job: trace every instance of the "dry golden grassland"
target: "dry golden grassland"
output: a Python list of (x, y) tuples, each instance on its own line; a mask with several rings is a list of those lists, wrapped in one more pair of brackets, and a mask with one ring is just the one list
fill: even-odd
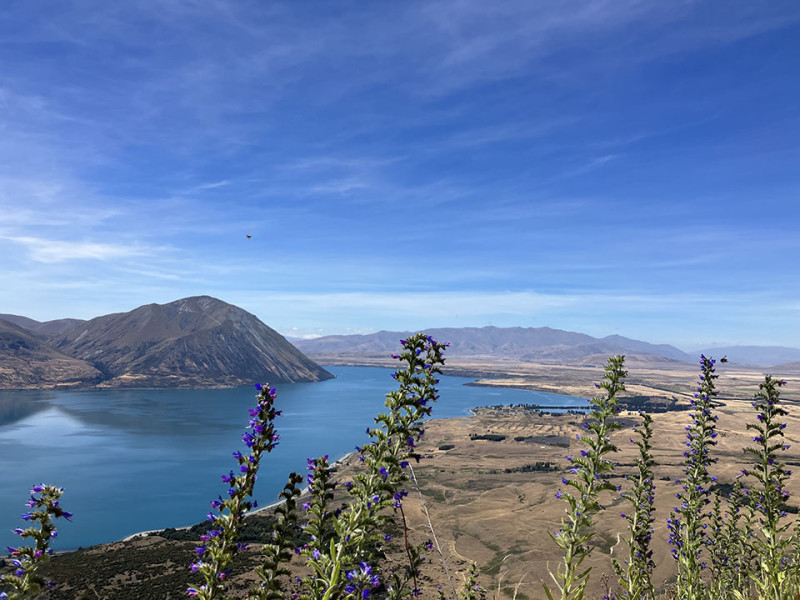
[[(490, 597), (543, 598), (541, 579), (549, 582), (548, 567), (555, 571), (562, 558), (548, 533), (557, 530), (567, 503), (554, 497), (569, 466), (564, 455), (577, 455), (584, 446), (575, 436), (583, 432), (581, 415), (543, 415), (519, 408), (481, 409), (472, 417), (429, 421), (421, 450), (426, 458), (414, 468), (425, 503), (447, 561), (462, 572), (468, 560), (477, 560), (483, 572), (482, 584), (490, 590)], [(674, 575), (674, 562), (669, 551), (665, 521), (676, 501), (677, 484), (673, 481), (682, 475), (687, 410), (654, 414), (654, 451), (657, 489), (654, 558), (658, 566), (653, 579), (658, 588), (664, 588)], [(746, 422), (756, 420), (749, 401), (763, 376), (758, 372), (722, 366), (718, 382), (724, 406), (718, 409), (718, 444), (713, 455), (720, 459), (712, 468), (720, 483), (732, 483), (737, 473), (748, 464), (742, 448), (750, 443), (753, 435), (746, 430)], [(600, 499), (606, 511), (598, 516), (588, 598), (602, 598), (606, 582), (616, 583), (610, 564), (610, 553), (623, 560), (628, 549), (618, 536), (625, 535), (626, 523), (619, 514), (632, 512), (628, 503), (609, 493)], [(628, 389), (636, 394), (677, 396), (689, 400), (697, 374), (688, 368), (677, 370), (650, 369), (632, 372)], [(788, 485), (790, 505), (797, 506), (800, 486), (800, 406), (789, 399), (800, 390), (797, 379), (791, 379), (786, 389), (788, 415), (785, 441), (793, 446), (784, 457), (797, 474)], [(574, 395), (588, 395), (594, 390), (591, 381), (600, 380), (601, 370), (571, 367), (545, 368), (565, 384), (551, 390)], [(639, 422), (637, 413), (622, 413), (625, 428), (613, 437), (620, 451), (612, 459), (617, 464), (616, 483), (626, 488), (624, 474), (631, 473), (638, 450), (630, 441), (631, 427)], [(482, 382), (491, 385), (514, 385), (546, 390), (537, 373), (527, 372), (497, 381)], [(421, 536), (428, 527), (419, 496), (412, 496), (407, 513)], [(557, 465), (558, 471), (525, 472), (521, 469), (537, 462)], [(472, 435), (507, 435), (503, 441), (470, 439)], [(438, 565), (431, 565), (434, 577), (442, 577)]]

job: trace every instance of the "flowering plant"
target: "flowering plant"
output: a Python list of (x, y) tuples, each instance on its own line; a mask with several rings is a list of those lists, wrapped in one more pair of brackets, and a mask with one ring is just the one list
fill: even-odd
[[(204, 543), (196, 548), (197, 561), (191, 564), (191, 570), (202, 574), (205, 584), (197, 588), (191, 586), (187, 590), (188, 594), (203, 600), (222, 597), (225, 590), (225, 581), (230, 572), (227, 568), (237, 553), (245, 549), (245, 545), (238, 542), (239, 531), (244, 515), (256, 505), (251, 499), (262, 455), (273, 450), (279, 441), (274, 425), (274, 420), (280, 413), (275, 407), (276, 392), (272, 387), (255, 384), (259, 392), (257, 408), (250, 409), (251, 419), (242, 439), (249, 450), (247, 456), (236, 450), (233, 454), (239, 468), (221, 476), (222, 482), (228, 486), (226, 497), (220, 496), (211, 502), (212, 510), (207, 517), (213, 526), (201, 537)], [(297, 494), (290, 488), (287, 500), (291, 499)]]
[[(7, 551), (12, 557), (13, 574), (0, 577), (0, 582), (11, 586), (11, 595), (0, 591), (0, 600), (17, 600), (28, 597), (34, 597), (48, 585), (37, 569), (46, 561), (51, 553), (50, 542), (58, 533), (53, 521), (54, 518), (64, 518), (70, 521), (72, 514), (61, 508), (60, 501), (63, 490), (51, 485), (39, 484), (33, 486), (30, 492), (30, 497), (25, 506), (30, 510), (20, 517), (32, 525), (26, 528), (18, 528), (13, 531), (22, 538), (30, 538), (36, 543), (31, 546), (8, 547)], [(39, 527), (34, 526), (37, 522)]]
[(625, 568), (612, 558), (612, 564), (619, 577), (619, 581), (623, 588), (623, 597), (633, 600), (649, 599), (654, 598), (655, 594), (651, 578), (655, 564), (652, 558), (653, 552), (650, 546), (653, 534), (655, 490), (653, 470), (655, 462), (652, 455), (652, 417), (646, 413), (642, 413), (642, 427), (635, 430), (639, 440), (629, 439), (638, 447), (639, 453), (636, 459), (637, 474), (633, 476), (633, 484), (630, 490), (623, 492), (620, 496), (629, 501), (632, 510), (630, 514), (621, 514), (628, 524), (629, 536), (628, 540), (629, 550)]
[(717, 478), (709, 474), (708, 467), (717, 460), (710, 455), (710, 450), (716, 443), (716, 417), (713, 413), (713, 399), (717, 394), (714, 381), (719, 377), (715, 373), (715, 360), (701, 355), (700, 363), (701, 369), (697, 390), (691, 402), (693, 411), (689, 415), (693, 422), (687, 426), (684, 477), (677, 481), (683, 490), (675, 495), (681, 504), (673, 510), (673, 516), (667, 519), (673, 556), (678, 562), (678, 590), (688, 598), (699, 599), (707, 597), (706, 587), (700, 573), (707, 565), (703, 558), (705, 548), (714, 542), (707, 539), (706, 531), (709, 514), (705, 509), (711, 502), (709, 485)]
[(753, 405), (757, 412), (757, 423), (748, 423), (747, 428), (757, 433), (752, 438), (755, 446), (744, 447), (744, 452), (753, 457), (754, 462), (748, 474), (756, 480), (757, 487), (751, 490), (751, 497), (758, 519), (760, 536), (755, 536), (753, 544), (760, 558), (760, 575), (753, 578), (760, 598), (780, 600), (789, 597), (787, 587), (789, 573), (785, 569), (786, 557), (792, 540), (783, 535), (789, 527), (789, 523), (784, 521), (787, 515), (785, 508), (789, 494), (785, 487), (791, 473), (778, 455), (789, 449), (791, 445), (784, 443), (784, 430), (787, 424), (780, 419), (788, 414), (779, 404), (779, 388), (786, 383), (768, 375), (760, 386)]
[[(614, 469), (613, 465), (605, 456), (611, 452), (616, 452), (617, 448), (611, 441), (610, 434), (622, 426), (613, 419), (619, 410), (617, 394), (625, 390), (624, 379), (627, 375), (623, 368), (625, 357), (615, 356), (608, 360), (603, 381), (595, 385), (607, 394), (589, 400), (592, 407), (584, 427), (592, 434), (577, 437), (586, 446), (579, 457), (566, 457), (573, 465), (570, 469), (571, 478), (562, 477), (562, 483), (573, 488), (574, 492), (557, 492), (556, 496), (568, 502), (567, 517), (563, 518), (560, 530), (550, 536), (564, 552), (564, 563), (555, 575), (550, 573), (561, 594), (562, 600), (582, 600), (590, 569), (579, 571), (581, 564), (592, 552), (587, 543), (593, 536), (592, 527), (592, 515), (601, 510), (597, 498), (601, 491), (618, 489), (604, 477)], [(554, 600), (553, 591), (543, 582), (545, 592), (549, 600)]]

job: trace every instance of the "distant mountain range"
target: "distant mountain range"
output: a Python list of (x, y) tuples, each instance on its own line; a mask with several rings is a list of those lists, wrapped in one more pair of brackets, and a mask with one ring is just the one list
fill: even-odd
[(709, 348), (696, 351), (697, 356), (702, 353), (708, 356), (719, 357), (726, 356), (734, 364), (742, 363), (763, 366), (784, 366), (788, 364), (800, 362), (800, 349), (788, 347), (772, 346), (728, 346), (724, 347)]
[(16, 315), (0, 315), (0, 388), (63, 387), (208, 387), (233, 386), (257, 382), (273, 383), (321, 380), (331, 378), (330, 374), (253, 315), (237, 307), (206, 295), (178, 300), (164, 305), (149, 304), (126, 313), (105, 315), (86, 321), (71, 319), (43, 322)]
[[(575, 364), (601, 364), (609, 355), (620, 354), (654, 363), (675, 361), (693, 363), (697, 361), (701, 353), (715, 357), (727, 356), (734, 364), (764, 366), (800, 361), (800, 349), (776, 347), (742, 346), (709, 349), (688, 353), (668, 344), (653, 344), (616, 335), (597, 338), (584, 334), (545, 327), (537, 328), (501, 328), (488, 326), (479, 328), (433, 328), (424, 331), (438, 340), (447, 341), (451, 344), (447, 354), (450, 358), (501, 361), (522, 361)], [(292, 342), (309, 356), (331, 358), (338, 356), (373, 358), (383, 358), (396, 351), (400, 340), (411, 333), (381, 331), (373, 334), (357, 335), (336, 335)]]

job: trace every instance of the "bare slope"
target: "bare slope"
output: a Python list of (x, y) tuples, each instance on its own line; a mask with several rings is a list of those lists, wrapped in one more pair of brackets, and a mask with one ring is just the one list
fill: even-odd
[(89, 363), (66, 355), (54, 349), (30, 332), (10, 322), (0, 319), (0, 389), (23, 389), (58, 386), (63, 387), (82, 386), (94, 384), (101, 379), (101, 373)]
[(104, 387), (191, 387), (240, 385), (258, 381), (281, 382), (316, 381), (331, 378), (330, 374), (291, 345), (281, 336), (253, 315), (237, 307), (207, 296), (180, 299), (164, 305), (150, 304), (126, 313), (113, 314), (95, 318), (50, 339), (51, 343), (61, 352), (92, 363), (105, 374)]

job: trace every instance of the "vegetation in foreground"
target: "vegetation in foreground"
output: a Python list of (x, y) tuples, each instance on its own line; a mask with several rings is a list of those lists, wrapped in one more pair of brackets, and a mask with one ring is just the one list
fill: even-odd
[[(422, 434), (421, 419), (431, 411), (444, 346), (421, 334), (403, 341), (402, 353), (394, 356), (405, 364), (394, 375), (399, 388), (387, 395), (387, 413), (377, 416), (371, 442), (358, 450), (364, 469), (343, 485), (350, 500), (337, 508), (333, 501), (332, 469), (326, 457), (309, 460), (306, 484), (309, 499), (299, 504), (303, 477), (291, 474), (256, 571), (259, 578), (245, 598), (408, 598), (423, 594), (418, 575), (424, 552), (439, 543), (411, 539), (403, 510), (411, 463), (420, 459), (416, 446)], [(800, 597), (800, 531), (790, 530), (785, 485), (791, 474), (780, 457), (789, 447), (784, 441), (785, 411), (779, 403), (782, 381), (766, 376), (753, 403), (752, 444), (743, 450), (753, 461), (726, 495), (715, 483), (713, 450), (717, 437), (714, 401), (717, 377), (714, 360), (701, 356), (701, 376), (686, 430), (684, 469), (676, 504), (667, 521), (678, 578), (668, 597), (703, 600), (715, 598), (795, 600)], [(652, 419), (643, 413), (638, 431), (636, 471), (625, 486), (613, 486), (609, 480), (614, 469), (612, 433), (618, 428), (619, 395), (624, 389), (623, 357), (612, 357), (598, 386), (603, 394), (591, 400), (580, 456), (568, 456), (571, 466), (556, 494), (566, 502), (566, 515), (552, 539), (563, 550), (563, 562), (552, 574), (552, 583), (543, 582), (543, 594), (549, 598), (583, 599), (592, 570), (583, 566), (594, 546), (590, 543), (597, 520), (604, 512), (601, 495), (618, 495), (630, 504), (630, 511), (619, 515), (627, 522), (627, 554), (613, 564), (619, 584), (610, 588), (606, 598), (648, 599), (657, 597), (651, 578), (655, 490), (651, 449)], [(190, 568), (203, 582), (187, 587), (186, 594), (202, 598), (231, 598), (228, 581), (246, 546), (243, 539), (244, 514), (253, 508), (252, 491), (261, 458), (276, 446), (274, 390), (262, 387), (244, 439), (248, 454), (234, 453), (238, 469), (222, 476), (228, 490), (211, 503), (208, 526)], [(15, 571), (3, 579), (0, 599), (34, 598), (47, 587), (38, 567), (47, 559), (50, 541), (57, 534), (53, 519), (70, 517), (60, 506), (61, 489), (40, 484), (32, 489), (28, 512), (22, 517), (33, 526), (15, 531), (34, 545), (8, 549)], [(461, 586), (456, 586), (449, 573), (439, 587), (439, 598), (484, 598), (474, 566)], [(387, 565), (386, 550), (392, 534), (402, 538), (405, 566)], [(296, 571), (298, 563), (306, 576), (289, 579)]]

